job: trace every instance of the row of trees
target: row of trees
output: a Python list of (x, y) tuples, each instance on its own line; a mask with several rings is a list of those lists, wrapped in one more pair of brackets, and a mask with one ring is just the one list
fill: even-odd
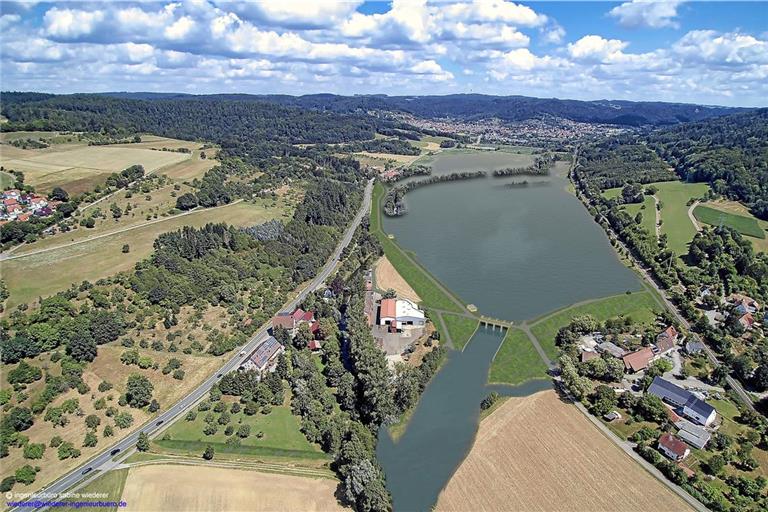
[(416, 188), (436, 183), (482, 178), (487, 176), (486, 171), (466, 171), (442, 175), (434, 175), (422, 180), (412, 181), (402, 185), (397, 185), (389, 189), (383, 201), (383, 208), (386, 215), (393, 216), (401, 216), (408, 212), (404, 200), (406, 194), (410, 191)]

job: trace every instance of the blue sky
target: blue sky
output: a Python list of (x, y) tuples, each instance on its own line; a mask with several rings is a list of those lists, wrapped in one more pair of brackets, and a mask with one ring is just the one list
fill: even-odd
[(620, 99), (669, 101), (766, 107), (768, 95), (768, 4), (761, 2), (704, 2), (633, 0), (622, 2), (511, 2), (500, 0), (366, 2), (326, 0), (277, 0), (245, 1), (191, 0), (187, 1), (81, 2), (0, 2), (0, 87), (4, 90), (33, 90), (53, 92), (148, 91), (203, 93), (230, 92), (307, 94), (316, 92), (412, 94), (484, 93), (584, 99)]

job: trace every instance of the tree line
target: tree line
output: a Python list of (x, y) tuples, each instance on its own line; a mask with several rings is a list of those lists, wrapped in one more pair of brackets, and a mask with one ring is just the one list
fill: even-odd
[(391, 216), (401, 216), (408, 212), (404, 200), (406, 194), (410, 191), (416, 188), (436, 183), (482, 178), (487, 176), (486, 171), (465, 171), (442, 175), (431, 176), (423, 180), (413, 181), (407, 183), (403, 185), (396, 185), (388, 190), (383, 202), (383, 208), (386, 215)]

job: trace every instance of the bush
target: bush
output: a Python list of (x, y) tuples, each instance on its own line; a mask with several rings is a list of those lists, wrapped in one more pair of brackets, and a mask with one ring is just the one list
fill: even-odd
[(28, 485), (34, 482), (36, 477), (36, 472), (35, 468), (29, 465), (25, 465), (15, 471), (15, 481)]
[(24, 458), (29, 459), (40, 459), (43, 455), (46, 448), (44, 444), (40, 443), (27, 443), (24, 447), (23, 454)]

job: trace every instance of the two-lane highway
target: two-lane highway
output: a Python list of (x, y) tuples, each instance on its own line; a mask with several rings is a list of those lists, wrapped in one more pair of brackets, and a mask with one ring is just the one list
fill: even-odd
[[(151, 437), (193, 406), (207, 394), (212, 386), (225, 374), (238, 368), (255, 349), (268, 337), (267, 326), (262, 326), (243, 347), (239, 348), (235, 356), (230, 359), (214, 374), (174, 405), (132, 433), (69, 473), (40, 491), (50, 496), (65, 492), (86, 478), (94, 476), (95, 471), (107, 471), (116, 465), (112, 460), (117, 455), (131, 450), (135, 445), (140, 433), (146, 433)], [(370, 210), (373, 182), (371, 178), (365, 188), (363, 202), (360, 209), (327, 262), (314, 278), (290, 301), (284, 305), (283, 310), (292, 311), (303, 301), (308, 294), (318, 289), (333, 272), (340, 259), (341, 253), (349, 244), (362, 219)]]

